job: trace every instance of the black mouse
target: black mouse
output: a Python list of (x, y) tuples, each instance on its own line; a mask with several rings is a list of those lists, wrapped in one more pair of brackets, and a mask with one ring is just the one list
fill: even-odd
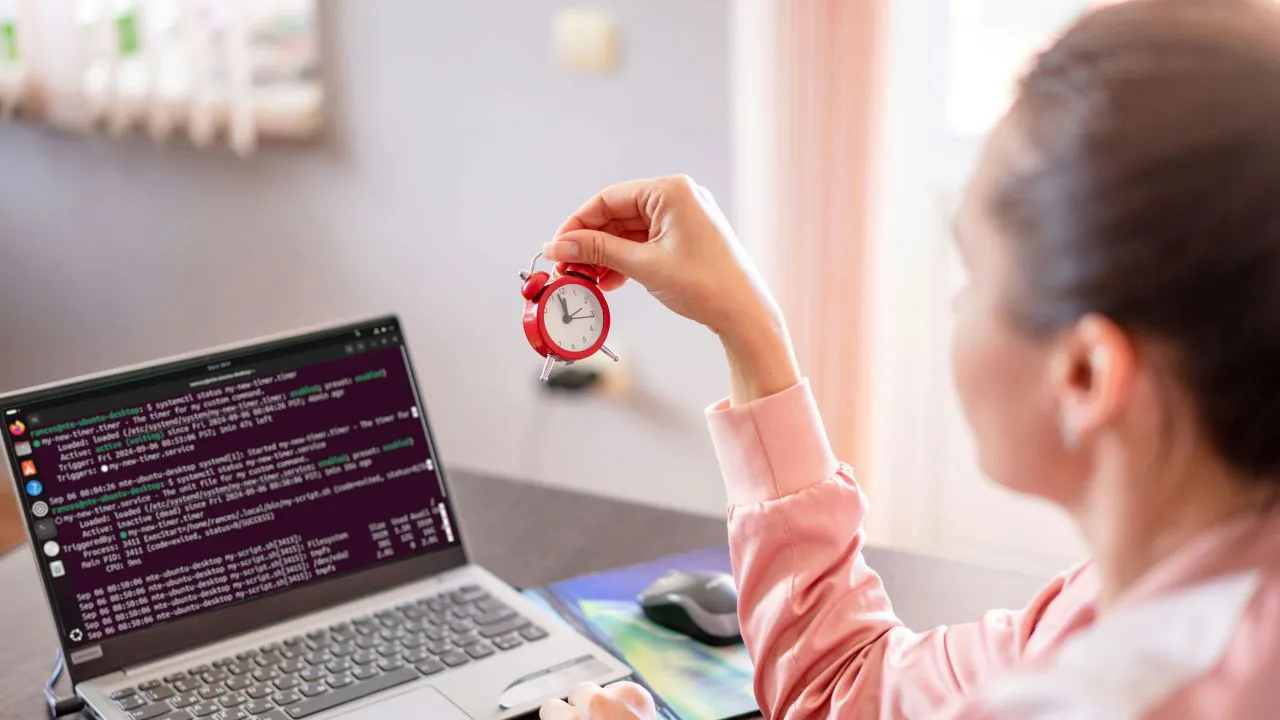
[(645, 616), (657, 624), (681, 633), (708, 645), (725, 646), (741, 643), (741, 635), (737, 612), (737, 593), (732, 575), (719, 572), (694, 572), (670, 571), (641, 591), (637, 600)]

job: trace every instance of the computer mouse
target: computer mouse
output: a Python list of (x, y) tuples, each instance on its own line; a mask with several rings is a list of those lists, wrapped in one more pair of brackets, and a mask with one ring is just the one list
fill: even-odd
[(720, 572), (697, 572), (669, 571), (638, 594), (637, 601), (646, 617), (657, 624), (688, 636), (708, 645), (725, 646), (741, 643), (741, 635), (737, 612), (737, 593), (732, 575)]

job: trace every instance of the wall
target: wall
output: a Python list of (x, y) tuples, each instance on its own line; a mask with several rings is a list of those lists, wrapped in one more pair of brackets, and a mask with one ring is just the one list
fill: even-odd
[(322, 3), (334, 113), (330, 135), (320, 147), (270, 148), (248, 161), (131, 141), (72, 138), (34, 127), (0, 126), (0, 319), (4, 334), (0, 388), (9, 389), (299, 326), (380, 311), (400, 312), (408, 331), (445, 463), (712, 514), (722, 513), (723, 496), (701, 413), (726, 387), (721, 355), (710, 334), (665, 311), (635, 286), (614, 293), (615, 340), (640, 396), (628, 404), (550, 400), (537, 387), (539, 361), (519, 331), (518, 273), (569, 212), (605, 184), (634, 177), (687, 171), (716, 193), (731, 214), (727, 1), (602, 0), (619, 18), (624, 46), (621, 74), (599, 79), (562, 76), (550, 62), (551, 0), (343, 0)]

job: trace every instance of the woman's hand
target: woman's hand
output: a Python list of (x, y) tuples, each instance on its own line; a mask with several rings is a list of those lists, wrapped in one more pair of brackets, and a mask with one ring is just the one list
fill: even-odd
[(653, 699), (649, 692), (639, 685), (629, 682), (618, 682), (603, 688), (587, 682), (576, 686), (569, 694), (567, 703), (558, 699), (547, 702), (540, 709), (540, 720), (656, 720), (657, 715)]
[(583, 263), (604, 268), (601, 289), (614, 290), (631, 277), (668, 308), (717, 332), (729, 356), (733, 381), (732, 401), (741, 403), (785, 389), (799, 380), (791, 345), (777, 304), (709, 192), (684, 175), (665, 178), (634, 181), (610, 186), (587, 202), (562, 225), (553, 241), (544, 246), (543, 257), (560, 264)]

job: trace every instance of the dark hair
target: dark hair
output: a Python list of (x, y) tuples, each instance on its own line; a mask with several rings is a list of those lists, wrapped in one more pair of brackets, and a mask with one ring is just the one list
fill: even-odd
[(1011, 129), (1030, 151), (1032, 161), (1006, 178), (994, 193), (991, 206), (1002, 229), (1011, 237), (1021, 277), (1014, 296), (1016, 316), (1030, 332), (1055, 333), (1090, 312), (1106, 316), (1134, 335), (1154, 339), (1171, 350), (1173, 374), (1193, 402), (1203, 433), (1226, 463), (1253, 479), (1280, 483), (1280, 10), (1274, 0), (1132, 0), (1087, 13), (1040, 55), (1023, 79), (1010, 114)]

